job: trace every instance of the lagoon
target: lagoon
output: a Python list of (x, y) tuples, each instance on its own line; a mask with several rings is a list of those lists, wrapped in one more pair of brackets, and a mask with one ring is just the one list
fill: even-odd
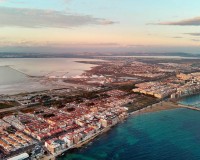
[(50, 76), (62, 76), (69, 77), (73, 76), (80, 75), (85, 72), (84, 71), (88, 70), (97, 65), (83, 63), (79, 63), (76, 61), (96, 61), (98, 60), (94, 59), (70, 58), (0, 58), (0, 94), (13, 94), (30, 91), (36, 91), (48, 89), (52, 89), (57, 88), (61, 88), (65, 86), (66, 85), (62, 83), (62, 85), (58, 84), (50, 84), (46, 81), (45, 81), (40, 77), (44, 77), (48, 78)]

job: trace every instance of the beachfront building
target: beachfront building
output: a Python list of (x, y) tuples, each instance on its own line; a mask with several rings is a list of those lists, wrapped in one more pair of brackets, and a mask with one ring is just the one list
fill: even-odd
[(45, 147), (49, 150), (51, 154), (55, 154), (56, 153), (59, 151), (60, 151), (65, 148), (65, 142), (59, 139), (55, 138), (47, 141), (45, 141)]

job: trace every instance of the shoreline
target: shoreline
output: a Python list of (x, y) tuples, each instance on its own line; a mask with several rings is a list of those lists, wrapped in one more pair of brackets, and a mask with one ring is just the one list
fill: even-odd
[(175, 103), (170, 101), (161, 101), (161, 102), (154, 104), (150, 106), (148, 106), (144, 108), (133, 112), (128, 115), (132, 115), (130, 116), (134, 115), (149, 113), (158, 112), (162, 111), (175, 109), (182, 108), (182, 107)]
[(178, 104), (176, 100), (175, 102), (169, 101), (162, 101), (157, 103), (156, 103), (150, 106), (148, 106), (142, 109), (135, 111), (131, 113), (129, 113), (127, 117), (120, 121), (116, 124), (109, 126), (108, 126), (102, 130), (101, 130), (97, 132), (89, 138), (81, 141), (73, 146), (72, 146), (69, 148), (67, 148), (55, 154), (48, 155), (44, 155), (40, 158), (43, 160), (55, 160), (59, 157), (64, 156), (62, 155), (67, 155), (69, 150), (75, 149), (79, 149), (86, 145), (87, 145), (93, 140), (97, 137), (100, 136), (105, 133), (111, 130), (112, 128), (112, 127), (116, 126), (124, 121), (125, 121), (129, 118), (130, 118), (135, 115), (145, 114), (157, 112), (170, 110), (174, 109), (178, 109), (185, 108)]
[(173, 101), (162, 101), (158, 103), (156, 103), (150, 106), (148, 106), (142, 109), (129, 113), (129, 115), (132, 115), (143, 114), (157, 112), (168, 110), (176, 109), (180, 108), (184, 108), (181, 106), (181, 102), (180, 104), (179, 101), (187, 97), (190, 97), (191, 96), (200, 94), (200, 91), (197, 92), (192, 94), (191, 94), (180, 97), (176, 99), (173, 99)]
[[(130, 118), (135, 115), (144, 114), (150, 113), (163, 111), (168, 110), (180, 108), (183, 108), (177, 104), (173, 103), (175, 102), (166, 101), (168, 102), (163, 101), (165, 102), (160, 102), (155, 104), (151, 106), (148, 106), (142, 109), (135, 111), (131, 113), (129, 113), (129, 115), (123, 120), (125, 121), (129, 118)], [(78, 144), (77, 145), (76, 147), (70, 148), (70, 149), (59, 154), (54, 157), (55, 159), (61, 156), (66, 155), (67, 155), (67, 152), (72, 149), (78, 149), (84, 146), (84, 145), (88, 145), (89, 143), (90, 142), (96, 138), (97, 137), (102, 135), (102, 134), (107, 132), (112, 129), (112, 127), (116, 126), (117, 125), (123, 121), (121, 121), (115, 125), (111, 126), (109, 126), (106, 128), (103, 129), (105, 130), (100, 131), (93, 136), (87, 140), (85, 140), (85, 141)], [(42, 160), (47, 160), (46, 158)]]
[[(56, 154), (44, 155), (40, 158), (43, 160), (55, 160), (59, 157), (65, 155), (67, 155), (70, 150), (74, 149), (78, 149), (83, 147), (84, 146), (89, 144), (89, 142), (92, 142), (96, 137), (100, 136), (105, 133), (111, 130), (112, 128), (112, 127), (116, 126), (124, 121), (125, 121), (129, 118), (130, 118), (135, 115), (136, 116), (138, 115), (151, 113), (165, 111), (175, 109), (179, 109), (184, 108), (186, 107), (182, 107), (178, 101), (179, 99), (173, 101), (167, 100), (169, 101), (161, 101), (152, 105), (146, 107), (142, 109), (129, 113), (128, 114), (123, 120), (121, 120), (116, 124), (109, 126), (108, 126), (102, 130), (101, 130), (97, 132), (89, 138), (81, 141), (78, 143), (57, 153)], [(187, 95), (190, 96), (192, 95)]]
[[(59, 157), (63, 155), (67, 154), (67, 152), (73, 149), (78, 149), (84, 146), (89, 144), (89, 142), (90, 142), (96, 138), (97, 137), (107, 132), (113, 127), (122, 122), (124, 121), (120, 121), (120, 122), (114, 125), (109, 126), (105, 128), (104, 129), (99, 131), (93, 135), (88, 139), (82, 141), (76, 144), (70, 148), (65, 149), (53, 155), (46, 155), (41, 158), (43, 160), (55, 160)], [(125, 120), (129, 117), (127, 117), (123, 120)]]
[(175, 99), (175, 101), (179, 101), (183, 99), (191, 96), (200, 94), (200, 91), (196, 91), (195, 93), (187, 94), (189, 95), (184, 95), (180, 97)]

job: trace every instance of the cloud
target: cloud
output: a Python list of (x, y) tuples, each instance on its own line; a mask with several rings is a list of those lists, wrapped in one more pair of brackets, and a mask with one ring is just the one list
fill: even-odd
[(191, 41), (198, 42), (200, 42), (200, 40), (198, 39), (191, 39)]
[(45, 47), (49, 46), (54, 47), (59, 47), (63, 48), (68, 47), (100, 47), (100, 48), (107, 47), (121, 47), (122, 45), (118, 43), (114, 42), (105, 42), (93, 43), (77, 42), (78, 43), (70, 42), (65, 42), (47, 41), (43, 41), (37, 42), (31, 41), (27, 39), (19, 39), (18, 41), (12, 40), (15, 38), (11, 38), (9, 39), (5, 37), (0, 37), (0, 46), (36, 46)]
[(108, 42), (106, 43), (85, 43), (84, 45), (84, 43), (81, 45), (95, 46), (120, 46), (120, 44), (119, 43), (111, 42), (110, 43)]
[(171, 25), (186, 26), (200, 26), (200, 17), (196, 17), (194, 18), (188, 19), (177, 21), (169, 22), (165, 22), (155, 23), (153, 24), (162, 25)]
[(96, 18), (92, 16), (88, 15), (82, 15), (63, 12), (59, 11), (51, 10), (31, 9), (21, 8), (14, 8), (0, 7), (0, 27), (18, 27), (39, 28), (49, 27), (54, 28), (67, 28), (80, 26), (89, 25), (111, 25), (115, 23), (116, 22), (112, 21), (102, 18)]
[(104, 20), (100, 22), (100, 24), (105, 25), (110, 25), (118, 22), (114, 22), (109, 20)]
[(133, 44), (129, 45), (126, 45), (126, 47), (134, 47), (132, 48), (137, 47), (145, 47), (145, 45)]
[(184, 37), (179, 36), (175, 36), (171, 38), (180, 39)]
[(200, 33), (185, 33), (185, 34), (193, 36), (200, 36)]

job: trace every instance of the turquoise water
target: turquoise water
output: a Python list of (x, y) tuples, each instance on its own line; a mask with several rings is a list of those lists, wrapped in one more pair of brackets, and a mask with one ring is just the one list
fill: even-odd
[(200, 160), (200, 112), (186, 109), (176, 109), (172, 110), (152, 113), (139, 115), (131, 117), (125, 122), (118, 125), (108, 132), (101, 136), (86, 147), (79, 150), (74, 151), (63, 156), (58, 159), (61, 160)]
[(187, 97), (184, 98), (179, 102), (186, 105), (190, 105), (198, 107), (200, 107), (200, 94), (196, 94), (198, 95), (194, 95)]

